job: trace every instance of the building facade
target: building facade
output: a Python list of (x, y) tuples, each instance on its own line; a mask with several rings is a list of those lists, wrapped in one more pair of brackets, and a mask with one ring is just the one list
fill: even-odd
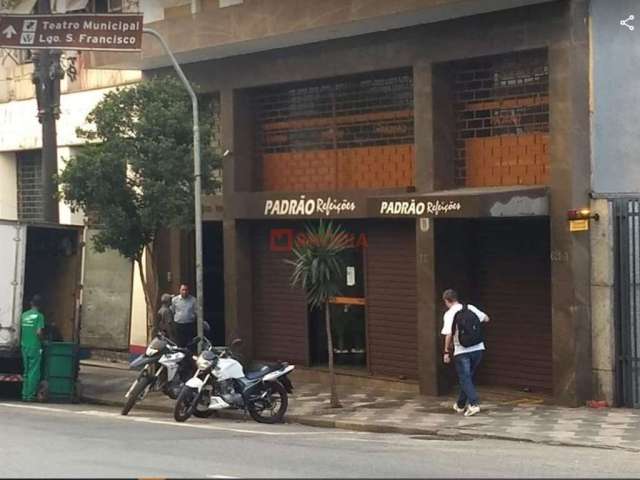
[[(624, 395), (640, 384), (629, 333), (638, 342), (636, 314), (620, 312), (619, 271), (615, 217), (618, 193), (637, 194), (631, 115), (636, 115), (623, 100), (624, 89), (611, 89), (608, 73), (621, 80), (631, 67), (617, 67), (613, 51), (627, 43), (629, 30), (619, 23), (632, 5), (622, 2), (613, 10), (596, 0), (441, 2), (415, 0), (404, 2), (258, 0), (171, 2), (151, 25), (165, 35), (188, 76), (203, 92), (219, 95), (221, 141), (231, 154), (225, 157), (223, 211), (208, 218), (222, 222), (224, 244), (225, 331), (243, 337), (251, 357), (288, 360), (307, 366), (323, 366), (327, 353), (319, 318), (305, 305), (304, 292), (290, 286), (290, 250), (305, 239), (305, 225), (325, 218), (340, 224), (352, 235), (342, 295), (333, 303), (335, 352), (338, 364), (356, 375), (407, 382), (426, 395), (446, 392), (452, 383), (452, 372), (441, 363), (441, 291), (448, 287), (459, 290), (463, 298), (487, 311), (493, 320), (487, 332), (488, 349), (480, 377), (483, 384), (552, 393), (558, 403), (577, 405), (594, 398), (627, 405)], [(94, 65), (121, 68), (131, 62), (141, 65), (146, 75), (171, 74), (166, 58), (155, 44), (145, 43), (142, 55), (94, 55)], [(569, 211), (589, 208), (599, 216), (580, 226), (568, 222)], [(636, 278), (627, 271), (626, 283), (632, 293)], [(615, 363), (622, 344), (626, 366)], [(607, 165), (616, 154), (616, 175)], [(621, 110), (629, 121), (619, 126)]]

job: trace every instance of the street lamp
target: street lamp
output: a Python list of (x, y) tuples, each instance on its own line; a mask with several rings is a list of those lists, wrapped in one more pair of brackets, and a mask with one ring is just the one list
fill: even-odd
[[(204, 319), (203, 306), (203, 276), (202, 253), (202, 185), (199, 120), (198, 101), (197, 96), (191, 85), (165, 40), (156, 30), (144, 27), (142, 32), (151, 35), (158, 40), (171, 60), (174, 69), (187, 90), (191, 98), (193, 114), (193, 140), (194, 162), (194, 197), (195, 219), (196, 292), (197, 312), (197, 336), (203, 338), (203, 323)], [(198, 353), (201, 350), (202, 342), (198, 342)]]

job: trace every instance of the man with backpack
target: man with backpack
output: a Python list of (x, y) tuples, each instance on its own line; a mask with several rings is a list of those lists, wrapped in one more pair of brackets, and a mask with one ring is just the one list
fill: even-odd
[(441, 333), (445, 338), (443, 360), (447, 364), (451, 362), (451, 345), (453, 340), (453, 357), (461, 388), (457, 402), (453, 406), (454, 412), (463, 413), (466, 417), (475, 415), (480, 412), (479, 399), (473, 381), (473, 377), (481, 361), (485, 348), (481, 324), (490, 321), (489, 316), (472, 305), (464, 305), (459, 302), (457, 292), (449, 288), (443, 294), (443, 300), (447, 308), (444, 317), (444, 324)]

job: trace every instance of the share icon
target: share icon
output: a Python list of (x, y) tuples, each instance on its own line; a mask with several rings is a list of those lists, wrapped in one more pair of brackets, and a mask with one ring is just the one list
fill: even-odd
[(620, 21), (620, 25), (623, 26), (627, 27), (630, 31), (632, 31), (636, 28), (631, 24), (630, 23), (631, 21), (635, 20), (635, 16), (632, 14), (626, 19), (624, 19)]

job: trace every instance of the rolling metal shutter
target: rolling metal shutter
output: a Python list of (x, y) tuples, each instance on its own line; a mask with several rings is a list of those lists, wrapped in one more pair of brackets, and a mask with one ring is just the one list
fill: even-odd
[(291, 259), (291, 252), (274, 252), (270, 247), (270, 225), (256, 225), (253, 232), (253, 276), (254, 316), (253, 320), (254, 332), (255, 357), (260, 360), (281, 360), (308, 365), (308, 348), (307, 309), (304, 293), (300, 287), (292, 288), (290, 284), (291, 266), (285, 263), (285, 259)]
[(492, 318), (486, 330), (487, 351), (479, 373), (479, 381), (484, 384), (525, 388), (539, 391), (552, 389), (552, 346), (549, 224), (546, 219), (511, 219), (507, 220), (482, 222), (476, 236), (477, 270), (476, 284), (479, 302), (478, 306)]
[(367, 317), (369, 365), (372, 375), (417, 379), (417, 286), (415, 227), (414, 222), (395, 221), (370, 223), (368, 227), (369, 245), (366, 261), (367, 269)]

